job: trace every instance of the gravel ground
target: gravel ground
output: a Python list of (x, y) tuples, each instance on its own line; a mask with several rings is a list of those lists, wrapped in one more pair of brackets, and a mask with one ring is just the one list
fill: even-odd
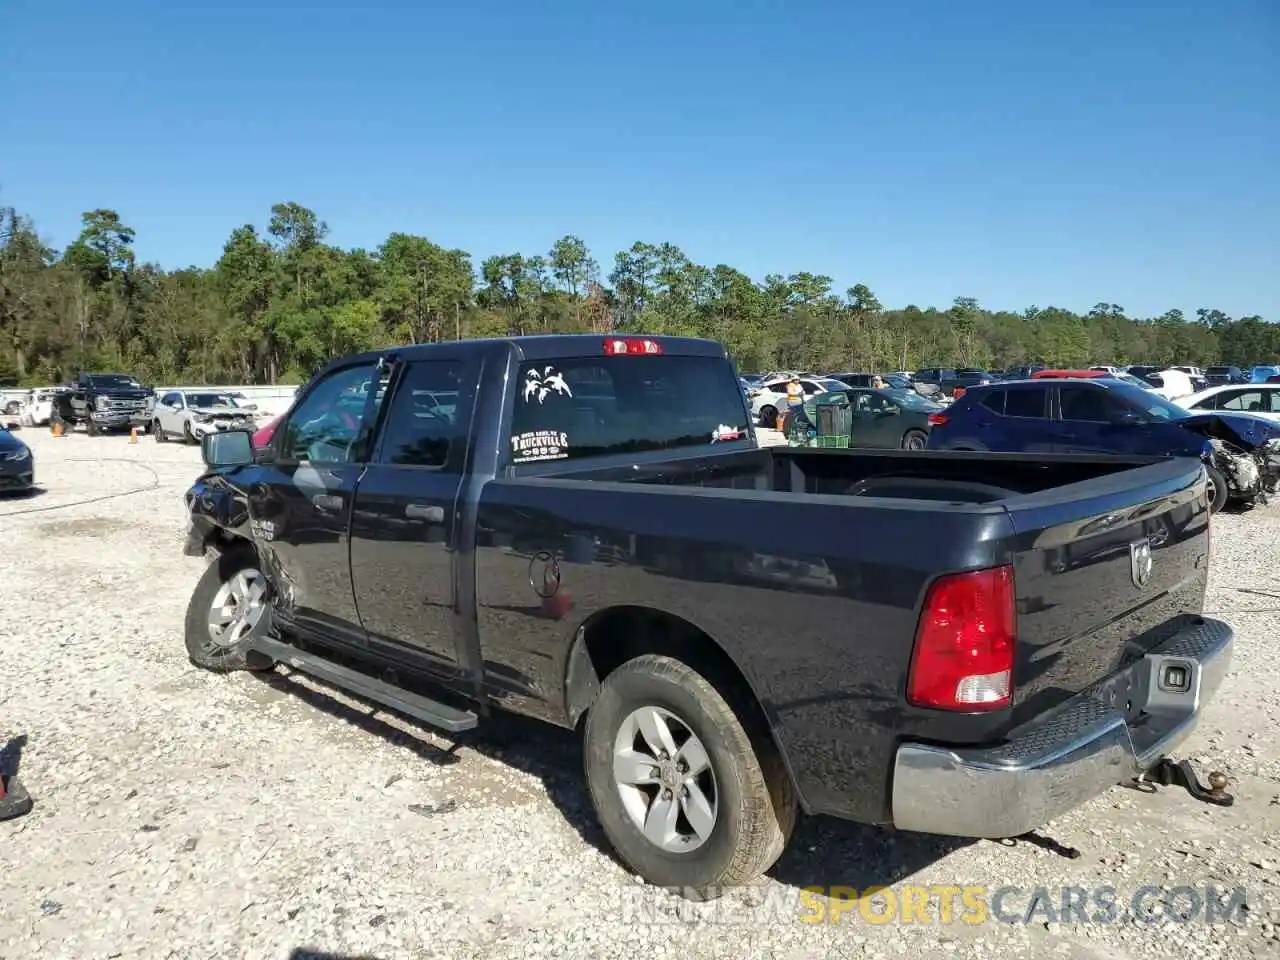
[[(788, 855), (761, 884), (709, 905), (690, 906), (637, 883), (606, 853), (579, 779), (580, 755), (571, 736), (512, 718), (455, 743), (292, 675), (214, 677), (193, 669), (184, 656), (180, 633), (185, 604), (204, 564), (181, 554), (182, 492), (199, 470), (194, 448), (28, 430), (43, 493), (0, 502), (5, 617), (0, 622), (0, 745), (38, 802), (30, 816), (0, 826), (0, 957), (301, 958), (315, 951), (346, 957), (582, 957), (680, 954), (684, 958), (886, 957), (897, 954), (1041, 958), (1280, 957), (1280, 692), (1280, 668), (1268, 647), (1280, 605), (1280, 507), (1217, 517), (1209, 609), (1233, 621), (1241, 635), (1233, 672), (1188, 749), (1207, 766), (1228, 772), (1238, 799), (1232, 809), (1209, 808), (1170, 788), (1152, 796), (1120, 788), (1046, 828), (1044, 836), (1081, 852), (1069, 860), (1045, 842), (1008, 845), (898, 836), (822, 819), (803, 822)], [(1040, 910), (1027, 923), (872, 923), (855, 906), (838, 922), (817, 923), (799, 898), (805, 885), (865, 887), (882, 884), (1008, 885), (1025, 889), (1004, 902), (1004, 915), (1025, 910), (1033, 889), (1113, 887), (1122, 907), (1144, 887), (1243, 888), (1247, 906), (1230, 921), (1080, 923)]]

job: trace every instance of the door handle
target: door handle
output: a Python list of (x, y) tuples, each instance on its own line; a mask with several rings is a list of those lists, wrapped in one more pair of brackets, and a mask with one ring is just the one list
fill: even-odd
[(311, 496), (311, 501), (314, 507), (321, 510), (325, 510), (334, 511), (342, 509), (344, 502), (341, 496), (329, 494), (319, 494)]
[(411, 503), (405, 507), (405, 516), (412, 519), (424, 520), (428, 522), (439, 523), (444, 522), (444, 508), (440, 506), (435, 506), (423, 504)]

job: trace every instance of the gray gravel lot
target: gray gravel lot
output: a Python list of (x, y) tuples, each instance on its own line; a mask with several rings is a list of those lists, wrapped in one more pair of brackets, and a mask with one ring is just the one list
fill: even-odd
[[(181, 555), (182, 493), (199, 470), (195, 448), (29, 430), (42, 494), (0, 501), (0, 575), (6, 611), (0, 622), (0, 745), (38, 802), (27, 818), (0, 825), (0, 958), (284, 958), (321, 950), (348, 957), (887, 957), (893, 955), (1039, 958), (1280, 957), (1280, 667), (1271, 649), (1280, 612), (1280, 506), (1216, 517), (1209, 609), (1235, 623), (1240, 636), (1234, 668), (1188, 752), (1230, 775), (1239, 800), (1230, 810), (1207, 807), (1170, 788), (1152, 796), (1120, 788), (1046, 828), (1043, 835), (1082, 852), (1074, 861), (1037, 844), (972, 843), (886, 834), (824, 819), (803, 822), (787, 856), (763, 883), (713, 904), (692, 906), (637, 884), (605, 851), (579, 778), (580, 756), (573, 737), (529, 722), (507, 719), (455, 742), (287, 673), (217, 677), (196, 671), (184, 657), (180, 623), (203, 562)], [(1025, 889), (1003, 903), (1004, 915), (1024, 910), (1034, 888), (1113, 887), (1122, 906), (1144, 887), (1244, 888), (1247, 906), (1230, 921), (1078, 923), (1040, 911), (1028, 923), (872, 923), (854, 906), (839, 923), (809, 923), (801, 887), (880, 884), (1011, 885)]]

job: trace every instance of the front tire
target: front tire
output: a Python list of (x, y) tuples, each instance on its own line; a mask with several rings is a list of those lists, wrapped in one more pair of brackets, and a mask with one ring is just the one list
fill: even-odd
[(183, 439), (184, 443), (189, 445), (198, 442), (191, 429), (189, 421), (185, 421), (183, 425)]
[(1218, 469), (1206, 463), (1205, 467), (1208, 480), (1207, 495), (1211, 514), (1217, 514), (1226, 504), (1229, 493), (1225, 477)]
[(727, 701), (708, 680), (683, 662), (666, 656), (644, 655), (628, 661), (609, 674), (587, 716), (583, 759), (589, 790), (603, 830), (622, 859), (648, 883), (675, 889), (690, 900), (715, 899), (728, 887), (752, 881), (774, 864), (784, 851), (799, 813), (793, 785), (772, 742), (752, 739)]
[(167, 438), (159, 420), (154, 420), (152, 426), (152, 431), (154, 438), (157, 443), (162, 443), (166, 442)]
[(201, 668), (219, 673), (243, 670), (266, 671), (274, 668), (274, 661), (260, 652), (248, 649), (250, 642), (270, 629), (270, 589), (252, 550), (242, 549), (220, 555), (209, 566), (196, 585), (189, 603), (185, 623), (185, 644), (191, 662)]

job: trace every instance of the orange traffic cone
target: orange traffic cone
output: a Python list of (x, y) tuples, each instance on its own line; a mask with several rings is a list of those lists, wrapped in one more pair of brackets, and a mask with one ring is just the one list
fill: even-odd
[(52, 433), (55, 438), (61, 438), (64, 434), (63, 427), (61, 421), (55, 421), (52, 426)]
[(138, 443), (138, 432), (136, 427), (132, 427), (130, 437), (129, 443), (134, 444)]

